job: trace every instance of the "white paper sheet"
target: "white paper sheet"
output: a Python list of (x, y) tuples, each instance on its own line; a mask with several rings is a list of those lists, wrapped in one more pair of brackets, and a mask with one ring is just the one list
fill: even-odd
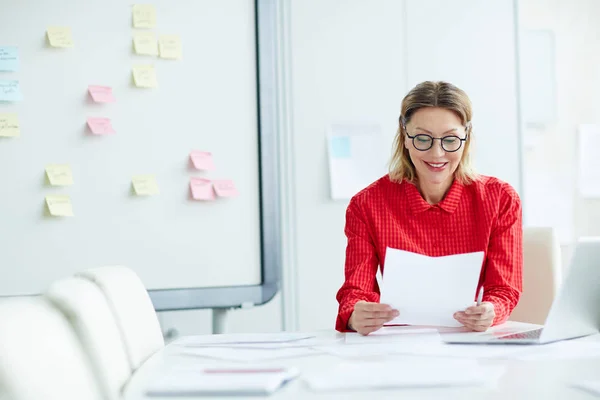
[(361, 335), (353, 332), (346, 333), (345, 340), (345, 344), (357, 344), (380, 343), (384, 342), (386, 343), (399, 341), (416, 340), (424, 340), (428, 339), (427, 336), (434, 336), (436, 340), (441, 340), (438, 332), (436, 329), (426, 328), (417, 329), (410, 327), (384, 327), (377, 331), (373, 332), (366, 336)]
[(581, 196), (589, 198), (600, 198), (600, 158), (597, 151), (600, 147), (600, 126), (595, 124), (583, 124), (579, 126), (579, 132), (578, 173), (578, 185)]
[(386, 174), (387, 170), (386, 166), (390, 156), (390, 150), (385, 147), (383, 135), (380, 126), (365, 124), (339, 124), (331, 126), (327, 136), (330, 182), (330, 194), (332, 199), (348, 199), (373, 182)]
[(547, 344), (539, 346), (531, 346), (516, 358), (522, 360), (560, 360), (575, 359), (596, 358), (600, 358), (600, 342), (573, 340), (569, 340)]
[(276, 368), (256, 366), (244, 367), (244, 369), (232, 367), (217, 366), (209, 367), (199, 370), (183, 370), (163, 371), (152, 380), (146, 390), (146, 394), (152, 396), (166, 396), (231, 395), (265, 395), (273, 393), (286, 382), (299, 376), (299, 370), (295, 368)]
[(316, 355), (323, 353), (313, 348), (300, 347), (296, 348), (272, 349), (255, 349), (233, 348), (220, 346), (218, 347), (208, 347), (184, 348), (172, 354), (178, 356), (189, 356), (240, 362), (253, 362), (282, 359)]
[(452, 317), (454, 313), (473, 305), (483, 261), (484, 252), (479, 252), (439, 257), (430, 257), (401, 250), (388, 248), (386, 254), (380, 302), (399, 310), (400, 315), (388, 324), (430, 325), (456, 327), (462, 325)]
[(577, 382), (572, 384), (573, 387), (583, 390), (595, 395), (600, 396), (600, 380), (596, 381), (585, 381)]
[(473, 360), (426, 359), (422, 360), (375, 362), (347, 362), (339, 364), (331, 369), (317, 371), (305, 374), (303, 378), (310, 388), (315, 391), (346, 390), (359, 390), (414, 387), (444, 387), (494, 385), (504, 372), (504, 368), (498, 367), (481, 366)]
[(259, 333), (237, 334), (227, 334), (205, 335), (188, 336), (178, 340), (173, 344), (182, 345), (188, 347), (198, 347), (243, 344), (280, 344), (297, 342), (315, 337), (316, 335), (290, 332), (281, 332), (279, 333)]

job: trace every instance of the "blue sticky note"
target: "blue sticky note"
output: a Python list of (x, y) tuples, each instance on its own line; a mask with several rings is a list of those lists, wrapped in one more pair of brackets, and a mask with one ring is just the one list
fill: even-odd
[(19, 63), (18, 48), (11, 46), (0, 46), (0, 71), (5, 72), (16, 72), (19, 67)]
[(333, 136), (331, 139), (331, 154), (333, 158), (351, 158), (351, 144), (350, 137), (346, 136)]
[(0, 101), (11, 102), (22, 101), (22, 95), (20, 90), (19, 81), (15, 80), (0, 80)]

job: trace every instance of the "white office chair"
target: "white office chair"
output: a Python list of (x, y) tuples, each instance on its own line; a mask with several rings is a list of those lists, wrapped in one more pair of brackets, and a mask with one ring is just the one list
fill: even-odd
[(128, 357), (132, 372), (138, 368), (153, 354), (164, 346), (164, 340), (158, 319), (149, 295), (140, 279), (134, 271), (126, 267), (118, 266), (110, 266), (88, 269), (75, 275), (91, 280), (102, 290), (107, 299), (119, 326)]
[(509, 319), (515, 321), (539, 324), (544, 324), (552, 303), (562, 281), (561, 264), (561, 251), (559, 242), (554, 229), (545, 227), (525, 227), (523, 241), (524, 260), (523, 271), (523, 292), (519, 302)]
[(42, 298), (21, 298), (0, 302), (0, 398), (8, 400), (101, 400), (102, 397), (85, 354), (73, 330), (62, 314)]
[(117, 323), (106, 297), (100, 288), (94, 283), (86, 279), (76, 277), (72, 277), (53, 282), (45, 293), (46, 298), (58, 309), (62, 312), (72, 325), (89, 359), (95, 375), (106, 400), (118, 400), (121, 396), (121, 391), (131, 375), (131, 370), (124, 343)]

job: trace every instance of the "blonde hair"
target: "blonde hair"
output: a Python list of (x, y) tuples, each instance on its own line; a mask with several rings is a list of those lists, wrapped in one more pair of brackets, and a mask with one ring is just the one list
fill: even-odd
[(472, 140), (473, 130), (471, 125), (472, 113), (472, 107), (470, 99), (464, 91), (449, 83), (441, 81), (425, 81), (415, 86), (404, 98), (402, 103), (398, 129), (394, 142), (394, 147), (389, 169), (389, 176), (392, 181), (399, 182), (406, 180), (413, 182), (417, 179), (415, 167), (410, 157), (408, 149), (404, 145), (407, 133), (406, 126), (415, 112), (421, 108), (430, 107), (444, 108), (453, 112), (461, 119), (462, 124), (466, 127), (467, 139), (464, 144), (464, 148), (461, 160), (455, 174), (455, 179), (464, 184), (468, 184), (477, 178), (477, 174), (473, 168), (470, 156), (470, 144)]

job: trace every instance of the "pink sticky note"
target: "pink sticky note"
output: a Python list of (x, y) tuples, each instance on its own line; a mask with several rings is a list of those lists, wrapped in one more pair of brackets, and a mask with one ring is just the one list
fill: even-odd
[(239, 194), (237, 190), (233, 181), (231, 180), (213, 180), (213, 186), (216, 193), (219, 197), (233, 197)]
[(107, 118), (98, 118), (92, 117), (87, 119), (87, 123), (89, 127), (93, 134), (99, 135), (114, 134), (115, 132), (111, 124), (111, 120)]
[(100, 103), (108, 103), (117, 102), (113, 94), (111, 87), (104, 86), (90, 85), (88, 88), (90, 94), (95, 102)]
[(203, 151), (194, 150), (190, 154), (190, 158), (193, 163), (195, 168), (201, 170), (214, 170), (215, 166), (213, 160), (212, 153)]
[(193, 199), (198, 200), (215, 200), (215, 194), (213, 188), (212, 182), (210, 180), (202, 178), (190, 178), (190, 186), (192, 194)]

